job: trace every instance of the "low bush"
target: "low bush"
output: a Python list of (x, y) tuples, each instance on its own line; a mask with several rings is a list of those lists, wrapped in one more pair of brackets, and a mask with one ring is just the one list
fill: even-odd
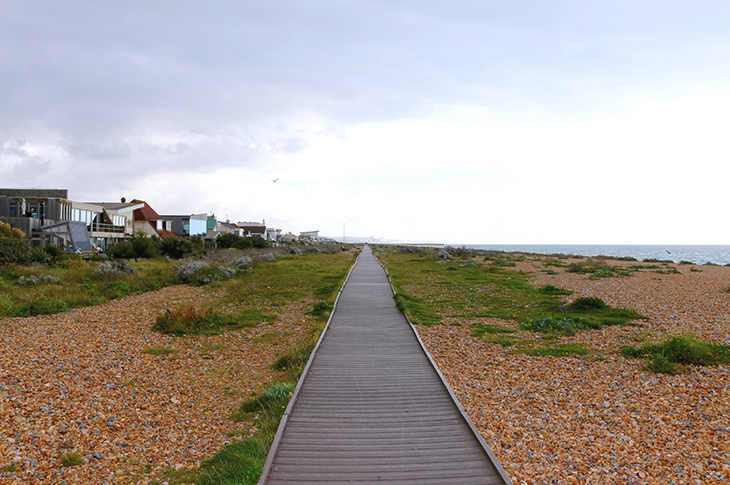
[(177, 266), (176, 271), (179, 281), (197, 286), (201, 286), (209, 284), (215, 281), (221, 281), (229, 279), (235, 276), (235, 269), (223, 266), (212, 265), (203, 261), (191, 261)]
[(573, 291), (556, 287), (552, 285), (546, 285), (538, 288), (538, 292), (548, 295), (569, 295), (573, 294)]
[(627, 357), (638, 358), (645, 358), (647, 369), (657, 372), (672, 373), (682, 372), (686, 366), (709, 366), (730, 364), (730, 345), (718, 344), (701, 340), (691, 335), (680, 335), (671, 338), (659, 344), (650, 344), (637, 348), (629, 346), (621, 347), (622, 354)]
[(137, 275), (137, 270), (127, 262), (121, 261), (106, 261), (99, 264), (97, 268), (94, 272), (94, 276), (98, 278), (105, 279), (110, 277), (114, 277), (122, 275)]
[(258, 397), (244, 402), (239, 408), (239, 412), (244, 413), (268, 413), (274, 410), (278, 410), (287, 405), (291, 397), (296, 386), (294, 383), (282, 383), (280, 382), (267, 389)]
[(59, 462), (60, 466), (65, 467), (71, 467), (81, 465), (84, 463), (84, 459), (79, 453), (73, 452), (69, 452), (59, 457)]
[(210, 307), (198, 307), (192, 304), (182, 304), (171, 309), (165, 309), (157, 318), (152, 330), (167, 334), (179, 336), (192, 334), (217, 335), (226, 331), (246, 327), (253, 327), (264, 321), (274, 321), (274, 317), (262, 314), (258, 311), (243, 311), (239, 313), (220, 313), (215, 311)]
[(575, 334), (584, 327), (580, 322), (568, 317), (545, 317), (521, 326), (525, 329), (536, 332), (549, 333), (554, 333), (571, 336)]
[(163, 238), (159, 245), (159, 253), (174, 259), (180, 259), (194, 252), (193, 244), (190, 240), (176, 237)]
[(602, 299), (594, 297), (584, 297), (575, 301), (567, 306), (570, 310), (583, 311), (598, 310), (606, 308), (607, 306), (605, 302)]

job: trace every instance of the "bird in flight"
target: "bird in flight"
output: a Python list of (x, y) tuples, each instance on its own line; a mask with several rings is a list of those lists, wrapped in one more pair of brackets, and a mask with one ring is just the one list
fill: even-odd
[(280, 177), (278, 177), (272, 180), (274, 183), (278, 181)]

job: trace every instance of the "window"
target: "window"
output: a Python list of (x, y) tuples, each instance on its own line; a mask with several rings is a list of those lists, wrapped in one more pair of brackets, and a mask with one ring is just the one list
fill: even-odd
[(13, 201), (9, 203), (9, 217), (19, 217), (19, 205), (17, 201)]

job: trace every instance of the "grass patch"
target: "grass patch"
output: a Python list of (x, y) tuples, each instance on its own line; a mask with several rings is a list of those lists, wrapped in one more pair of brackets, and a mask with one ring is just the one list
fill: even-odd
[[(445, 261), (436, 261), (435, 257), (417, 257), (384, 249), (378, 251), (378, 257), (388, 270), (396, 292), (396, 304), (414, 324), (434, 325), (442, 323), (444, 318), (472, 319), (490, 317), (516, 321), (531, 330), (542, 331), (571, 320), (568, 333), (606, 325), (625, 324), (645, 317), (633, 311), (613, 308), (607, 305), (597, 308), (598, 302), (590, 299), (581, 299), (570, 305), (564, 305), (562, 298), (568, 291), (550, 285), (537, 288), (530, 283), (530, 275), (498, 266), (460, 267), (459, 262)], [(529, 328), (546, 318), (550, 319), (543, 328)], [(481, 335), (488, 331), (474, 329)]]
[(168, 348), (158, 347), (146, 347), (141, 352), (146, 354), (158, 356), (163, 355), (167, 355), (172, 354), (177, 352), (177, 350)]
[(547, 347), (541, 347), (525, 348), (514, 351), (514, 353), (519, 353), (534, 356), (548, 356), (561, 357), (582, 356), (592, 353), (581, 344), (558, 344), (558, 345)]
[(162, 333), (179, 336), (186, 335), (217, 335), (229, 330), (256, 326), (263, 322), (270, 322), (275, 320), (274, 316), (266, 314), (256, 309), (245, 309), (232, 313), (220, 313), (215, 311), (210, 307), (204, 307), (200, 308), (192, 304), (186, 303), (164, 311), (157, 319), (152, 329)]
[(80, 465), (84, 463), (83, 457), (78, 453), (73, 452), (69, 452), (59, 457), (59, 462), (60, 466), (65, 467), (71, 467)]
[(321, 323), (311, 333), (302, 347), (292, 349), (272, 363), (272, 367), (283, 372), (284, 382), (275, 384), (256, 397), (243, 403), (234, 415), (235, 420), (249, 420), (255, 418), (257, 432), (252, 436), (226, 446), (214, 456), (203, 461), (199, 471), (169, 471), (170, 483), (195, 483), (199, 485), (218, 484), (257, 484), (280, 420), (298, 379), (323, 328), (329, 312), (354, 260), (355, 254), (342, 252), (335, 254), (307, 254), (281, 257), (274, 261), (243, 272), (230, 280), (220, 283), (228, 292), (225, 301), (236, 306), (239, 312), (255, 315), (258, 308), (270, 309), (285, 306), (303, 300), (323, 302), (327, 306), (319, 305), (323, 311), (315, 316)]
[(621, 352), (625, 357), (636, 358), (644, 358), (646, 363), (646, 369), (655, 372), (674, 374), (686, 371), (689, 366), (709, 366), (730, 364), (730, 345), (718, 344), (701, 340), (692, 335), (679, 335), (671, 338), (659, 344), (648, 344), (638, 348), (630, 346), (622, 347)]
[[(111, 300), (162, 288), (177, 283), (171, 264), (161, 259), (145, 260), (145, 268), (134, 274), (111, 274), (98, 272), (99, 262), (76, 260), (62, 260), (50, 265), (32, 266), (28, 267), (4, 265), (0, 266), (0, 286), (3, 298), (0, 304), (0, 316), (22, 317), (63, 312), (69, 309), (101, 304)], [(27, 281), (39, 281), (28, 285)], [(48, 282), (51, 278), (56, 280), (52, 283)]]
[(494, 324), (475, 324), (471, 326), (473, 330), (472, 336), (478, 338), (484, 338), (485, 335), (502, 334), (510, 334), (518, 332), (518, 330)]
[(553, 285), (545, 285), (537, 289), (540, 293), (548, 295), (570, 295), (574, 293), (573, 291), (557, 287)]
[(9, 464), (11, 465), (0, 466), (0, 472), (4, 472), (11, 473), (23, 471), (20, 465), (16, 464)]
[(203, 461), (199, 472), (193, 476), (189, 473), (177, 478), (183, 481), (190, 480), (199, 485), (218, 484), (253, 484), (257, 483), (262, 472), (264, 463), (278, 426), (287, 404), (295, 388), (295, 382), (279, 382), (268, 388), (258, 396), (242, 403), (234, 418), (241, 421), (256, 418), (256, 425), (259, 431), (253, 436), (226, 446), (216, 455)]
[(513, 346), (517, 345), (521, 346), (534, 345), (534, 340), (523, 339), (521, 338), (509, 335), (497, 335), (495, 336), (488, 336), (490, 337), (483, 336), (482, 339), (488, 342), (500, 345), (504, 347)]

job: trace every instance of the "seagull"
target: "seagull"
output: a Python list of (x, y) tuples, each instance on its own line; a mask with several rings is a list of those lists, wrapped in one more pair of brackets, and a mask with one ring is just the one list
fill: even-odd
[(281, 177), (277, 177), (277, 178), (272, 180), (274, 183), (278, 181), (280, 178)]

